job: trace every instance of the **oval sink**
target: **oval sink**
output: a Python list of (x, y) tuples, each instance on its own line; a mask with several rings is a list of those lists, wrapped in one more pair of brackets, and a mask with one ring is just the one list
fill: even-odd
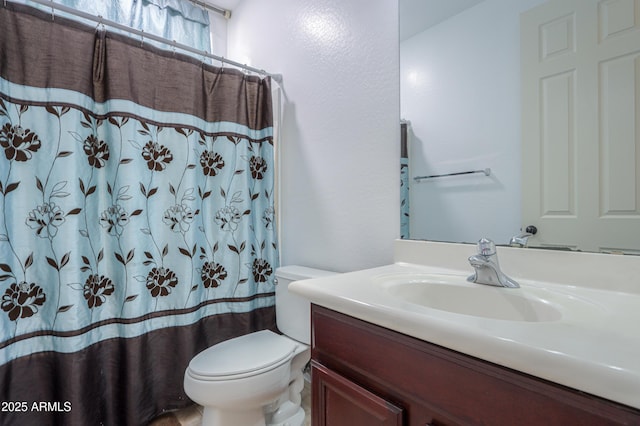
[(408, 303), (442, 311), (471, 316), (500, 320), (532, 322), (541, 322), (556, 321), (562, 318), (562, 312), (548, 300), (548, 296), (552, 293), (540, 288), (504, 288), (472, 283), (468, 283), (465, 277), (455, 275), (425, 274), (405, 276), (378, 276), (375, 280), (388, 295), (402, 300)]

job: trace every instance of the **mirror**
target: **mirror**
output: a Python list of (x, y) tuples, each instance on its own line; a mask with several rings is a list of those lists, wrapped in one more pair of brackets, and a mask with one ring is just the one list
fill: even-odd
[[(523, 164), (523, 135), (522, 102), (521, 65), (521, 13), (545, 4), (547, 0), (399, 0), (400, 14), (400, 34), (401, 117), (406, 126), (408, 160), (403, 168), (403, 189), (409, 188), (403, 200), (403, 211), (407, 214), (402, 233), (403, 237), (441, 241), (474, 243), (482, 237), (492, 238), (497, 244), (506, 245), (527, 226), (540, 223), (523, 223), (523, 200), (526, 207), (531, 193), (523, 194), (523, 166), (527, 171), (530, 164)], [(640, 222), (634, 220), (635, 247), (625, 246), (625, 253), (640, 253)], [(550, 243), (547, 247), (589, 251), (572, 241)], [(570, 23), (549, 27), (549, 34), (570, 34), (573, 29)], [(529, 239), (529, 246), (539, 246), (536, 242), (537, 236)], [(570, 2), (563, 0), (548, 0), (559, 4)], [(637, 211), (625, 216), (640, 216)], [(640, 142), (636, 139), (636, 146), (640, 152)], [(543, 212), (545, 206), (537, 206)]]

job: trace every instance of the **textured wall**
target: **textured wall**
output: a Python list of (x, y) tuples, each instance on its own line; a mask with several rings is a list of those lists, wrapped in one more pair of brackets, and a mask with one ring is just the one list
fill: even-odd
[(228, 57), (284, 75), (284, 110), (281, 144), (281, 172), (282, 264), (299, 264), (340, 271), (356, 270), (392, 262), (392, 243), (399, 235), (399, 58), (397, 0), (372, 1), (364, 0), (245, 0), (236, 8), (228, 26)]

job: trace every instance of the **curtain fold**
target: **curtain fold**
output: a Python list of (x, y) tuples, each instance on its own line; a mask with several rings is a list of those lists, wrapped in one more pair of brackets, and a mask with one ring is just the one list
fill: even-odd
[(110, 425), (143, 424), (162, 410), (189, 405), (182, 389), (183, 372), (194, 354), (219, 341), (264, 328), (275, 329), (274, 274), (278, 259), (274, 214), (274, 153), (270, 80), (209, 66), (192, 58), (157, 49), (128, 38), (58, 17), (52, 21), (48, 12), (10, 3), (0, 11), (0, 65), (0, 327), (0, 401), (26, 401), (27, 411), (0, 414), (0, 424), (101, 424)]
[[(57, 3), (96, 16), (152, 34), (190, 46), (202, 51), (211, 52), (210, 22), (208, 12), (200, 7), (187, 0), (129, 0), (107, 1), (85, 0), (52, 0)], [(54, 15), (80, 21), (95, 28), (95, 23), (85, 21), (81, 18), (69, 15), (57, 10)], [(51, 9), (28, 0), (12, 0), (30, 5), (50, 13)], [(161, 47), (163, 46), (153, 41), (145, 41)]]

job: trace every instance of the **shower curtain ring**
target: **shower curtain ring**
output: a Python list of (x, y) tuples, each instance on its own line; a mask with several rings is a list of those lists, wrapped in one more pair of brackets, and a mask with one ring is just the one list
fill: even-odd
[(175, 57), (176, 53), (176, 40), (173, 40), (172, 43), (172, 48), (173, 54)]
[(51, 17), (53, 23), (55, 16), (54, 4), (53, 0), (51, 0)]
[(140, 31), (141, 38), (141, 42), (140, 47), (143, 47), (144, 45), (144, 30), (140, 30), (141, 32)]

